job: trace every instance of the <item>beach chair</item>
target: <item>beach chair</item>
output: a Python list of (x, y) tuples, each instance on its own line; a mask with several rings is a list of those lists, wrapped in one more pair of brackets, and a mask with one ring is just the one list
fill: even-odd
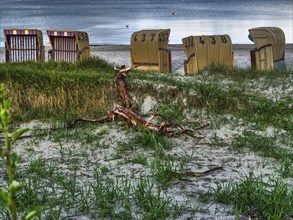
[(145, 70), (149, 70), (158, 71), (164, 73), (168, 73), (172, 71), (171, 52), (168, 48), (168, 44), (170, 32), (170, 29), (164, 29), (160, 30), (143, 30), (133, 33), (131, 37), (131, 50), (130, 48), (131, 65), (137, 65), (138, 69)]
[(249, 29), (249, 39), (255, 43), (255, 50), (250, 51), (251, 59), (251, 66), (261, 70), (283, 69), (287, 69), (284, 62), (285, 56), (285, 35), (281, 28), (275, 27), (259, 27), (257, 28)]
[(43, 36), (41, 31), (37, 29), (4, 29), (5, 41), (5, 58), (6, 62), (12, 62), (35, 61), (44, 61), (45, 57), (45, 52), (43, 42)]
[(51, 30), (47, 30), (47, 34), (49, 38), (52, 49), (48, 51), (48, 58), (54, 61), (60, 61), (73, 62), (80, 61), (84, 59), (89, 58), (90, 56), (89, 38), (87, 33), (86, 32), (76, 31), (71, 31)]
[(232, 50), (232, 44), (231, 39), (229, 35), (211, 35), (207, 36), (204, 35), (200, 36), (189, 36), (182, 39), (183, 44), (185, 53), (188, 59), (184, 61), (184, 70), (186, 74), (194, 74), (210, 65), (223, 65), (232, 67), (234, 64), (234, 58)]

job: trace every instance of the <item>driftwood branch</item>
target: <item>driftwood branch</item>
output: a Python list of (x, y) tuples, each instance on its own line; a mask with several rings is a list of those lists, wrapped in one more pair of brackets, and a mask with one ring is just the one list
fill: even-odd
[[(118, 105), (106, 115), (97, 119), (81, 118), (76, 118), (73, 122), (69, 123), (63, 127), (47, 129), (41, 131), (37, 134), (33, 134), (27, 135), (22, 136), (21, 139), (30, 138), (37, 135), (42, 136), (48, 134), (48, 132), (52, 132), (57, 131), (63, 129), (71, 129), (75, 127), (79, 124), (84, 122), (93, 123), (103, 123), (109, 121), (113, 121), (116, 117), (120, 116), (126, 120), (128, 124), (131, 124), (136, 127), (144, 127), (151, 130), (156, 132), (161, 133), (168, 135), (179, 134), (186, 134), (192, 137), (196, 138), (200, 138), (202, 137), (194, 136), (194, 132), (205, 128), (209, 126), (209, 123), (194, 129), (182, 127), (182, 126), (176, 123), (171, 122), (163, 116), (157, 113), (153, 114), (152, 116), (147, 119), (143, 118), (143, 117), (127, 108), (120, 105)], [(166, 120), (160, 123), (155, 123), (154, 120), (156, 117), (160, 117)]]
[[(185, 128), (181, 126), (178, 124), (170, 122), (170, 121), (163, 116), (157, 113), (154, 114), (148, 119), (143, 118), (143, 117), (127, 108), (120, 105), (117, 105), (114, 109), (114, 110), (109, 112), (108, 115), (102, 117), (98, 119), (93, 119), (79, 118), (77, 119), (73, 122), (69, 124), (68, 128), (71, 128), (82, 122), (98, 123), (107, 121), (112, 120), (117, 116), (120, 116), (127, 120), (128, 123), (131, 124), (136, 127), (144, 127), (157, 132), (162, 133), (169, 135), (172, 135), (176, 133), (180, 133), (182, 134), (184, 133), (193, 137), (200, 138), (195, 136), (192, 133), (201, 129), (203, 129), (209, 126), (209, 124), (206, 124), (197, 128), (193, 129), (189, 128)], [(161, 117), (166, 120), (161, 123), (156, 123), (152, 121), (156, 118), (154, 117)]]

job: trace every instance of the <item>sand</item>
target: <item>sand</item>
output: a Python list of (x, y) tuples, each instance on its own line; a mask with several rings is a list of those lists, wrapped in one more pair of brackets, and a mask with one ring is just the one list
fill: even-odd
[[(174, 146), (171, 150), (165, 151), (168, 155), (175, 157), (185, 157), (190, 159), (186, 166), (191, 171), (204, 171), (214, 167), (222, 166), (223, 170), (217, 171), (209, 175), (197, 178), (191, 177), (184, 181), (179, 180), (175, 180), (169, 187), (164, 190), (164, 195), (187, 210), (190, 209), (195, 211), (195, 217), (189, 212), (184, 212), (176, 219), (180, 220), (187, 219), (236, 219), (232, 212), (233, 207), (211, 201), (205, 204), (199, 202), (198, 196), (202, 193), (207, 193), (216, 188), (218, 183), (227, 183), (232, 180), (237, 180), (243, 175), (248, 175), (252, 170), (256, 176), (262, 175), (265, 180), (266, 180), (275, 173), (276, 165), (276, 160), (269, 158), (263, 158), (251, 152), (243, 153), (239, 154), (230, 150), (228, 146), (217, 146), (212, 143), (213, 137), (216, 136), (226, 141), (232, 140), (235, 136), (240, 135), (247, 128), (239, 126), (236, 130), (228, 125), (215, 130), (208, 128), (199, 132), (204, 138), (200, 140), (195, 139), (185, 135), (170, 139)], [(34, 138), (21, 141), (16, 144), (15, 149), (22, 156), (22, 160), (21, 169), (29, 165), (29, 161), (34, 159), (41, 158), (45, 161), (53, 160), (57, 161), (63, 158), (61, 151), (66, 152), (70, 151), (75, 152), (72, 156), (78, 158), (79, 167), (78, 172), (81, 177), (81, 185), (93, 180), (93, 170), (97, 167), (107, 167), (110, 171), (109, 175), (113, 177), (131, 177), (131, 181), (135, 182), (142, 176), (151, 176), (149, 167), (154, 158), (152, 152), (137, 148), (131, 152), (123, 153), (119, 153), (120, 157), (116, 158), (117, 153), (121, 147), (121, 142), (126, 144), (137, 134), (127, 132), (123, 127), (116, 124), (110, 123), (102, 125), (97, 125), (96, 129), (90, 131), (93, 136), (102, 136), (100, 140), (100, 146), (110, 146), (106, 148), (96, 148), (90, 143), (86, 145), (72, 141), (62, 141), (57, 143), (47, 138), (43, 139)], [(143, 153), (146, 157), (149, 165), (145, 166), (139, 164), (125, 163), (139, 153)], [(31, 121), (31, 123), (23, 124), (22, 127), (50, 127), (50, 125), (39, 121)], [(65, 163), (60, 164), (64, 172), (69, 169), (69, 165)], [(28, 153), (28, 148), (34, 149), (33, 155)], [(288, 178), (286, 182), (292, 185), (292, 179)], [(85, 164), (85, 161), (91, 161), (91, 164)], [(88, 216), (82, 216), (86, 219), (92, 219)], [(62, 213), (63, 218), (67, 213)]]

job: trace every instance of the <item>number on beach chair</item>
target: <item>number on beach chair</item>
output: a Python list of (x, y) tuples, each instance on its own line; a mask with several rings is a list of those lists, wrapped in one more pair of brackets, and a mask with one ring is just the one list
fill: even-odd
[(144, 30), (133, 33), (131, 37), (131, 65), (139, 65), (138, 69), (151, 70), (155, 70), (163, 72), (171, 72), (171, 53), (167, 50), (170, 31), (169, 29), (164, 29), (162, 30)]
[(216, 65), (220, 65), (233, 66), (234, 60), (232, 50), (232, 43), (230, 37), (227, 35), (216, 35), (206, 36), (191, 36), (181, 39), (184, 45), (185, 51), (187, 58), (184, 63), (185, 67), (185, 72), (188, 74), (194, 74), (212, 64)]

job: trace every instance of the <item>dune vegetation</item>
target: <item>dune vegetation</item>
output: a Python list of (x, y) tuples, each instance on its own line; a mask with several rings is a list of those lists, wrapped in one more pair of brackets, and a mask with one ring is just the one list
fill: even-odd
[[(16, 141), (11, 150), (20, 154), (19, 167), (14, 176), (17, 181), (24, 183), (23, 189), (15, 196), (18, 214), (23, 214), (36, 207), (40, 207), (35, 219), (203, 219), (211, 217), (218, 219), (242, 218), (289, 219), (293, 217), (293, 71), (258, 71), (254, 69), (243, 69), (211, 66), (194, 76), (184, 76), (176, 74), (164, 74), (134, 70), (128, 74), (126, 81), (129, 90), (141, 109), (145, 104), (146, 97), (151, 97), (154, 101), (149, 112), (142, 112), (143, 117), (147, 117), (156, 112), (179, 124), (193, 128), (209, 123), (209, 128), (198, 131), (197, 138), (181, 135), (170, 137), (147, 130), (126, 125), (120, 120), (102, 124), (81, 124), (71, 129), (50, 130), (72, 121), (77, 117), (98, 118), (105, 115), (117, 104), (122, 104), (119, 94), (114, 82), (113, 66), (98, 58), (93, 58), (77, 63), (33, 62), (0, 64), (0, 83), (4, 84), (5, 96), (11, 98), (10, 112), (12, 119), (10, 131), (22, 127), (31, 127), (32, 137)], [(7, 188), (9, 184), (4, 156), (0, 160), (0, 187)], [(191, 177), (187, 175), (188, 171), (203, 171), (218, 166), (224, 169), (207, 176)], [(9, 219), (9, 209), (0, 208), (0, 218)], [(1, 145), (5, 152), (5, 142)]]

